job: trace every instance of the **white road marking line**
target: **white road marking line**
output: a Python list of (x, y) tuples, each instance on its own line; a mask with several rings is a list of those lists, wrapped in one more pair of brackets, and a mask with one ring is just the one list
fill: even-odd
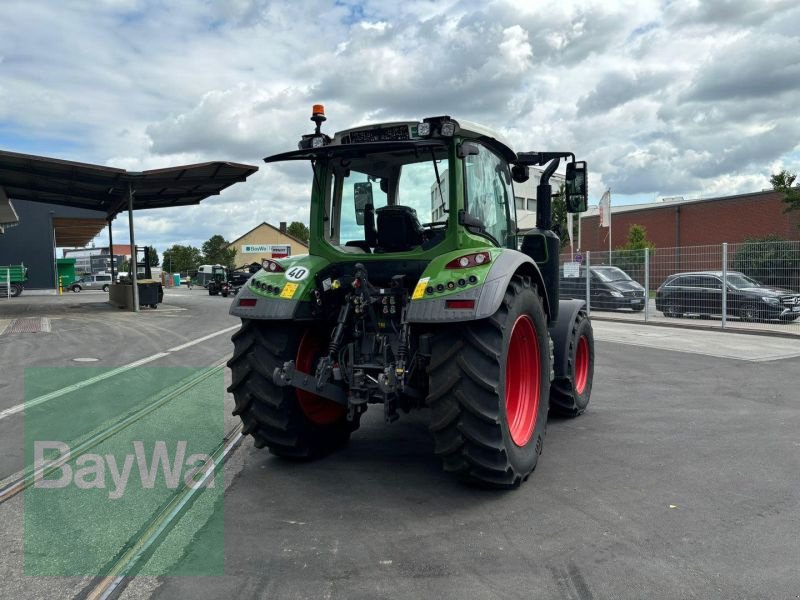
[(125, 372), (137, 367), (167, 356), (172, 352), (177, 352), (212, 338), (239, 328), (239, 325), (235, 325), (169, 349), (165, 351), (138, 360), (106, 372), (100, 375), (90, 378), (11, 407), (0, 412), (0, 420), (21, 412), (26, 408), (30, 408), (64, 395)]
[(173, 352), (181, 350), (202, 342), (222, 334), (238, 329), (241, 325), (236, 325), (207, 335), (203, 337), (197, 339), (175, 347), (168, 349), (167, 352)]
[(12, 415), (20, 412), (26, 408), (30, 408), (38, 405), (76, 390), (81, 389), (95, 383), (109, 378), (134, 368), (169, 355), (166, 353), (159, 353), (136, 361), (94, 377), (79, 382), (25, 402), (4, 410), (0, 412), (0, 420)]

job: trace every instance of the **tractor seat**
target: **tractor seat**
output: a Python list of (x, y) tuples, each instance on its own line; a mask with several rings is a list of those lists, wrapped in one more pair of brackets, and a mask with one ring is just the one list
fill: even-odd
[(376, 252), (398, 252), (410, 250), (422, 244), (424, 231), (417, 217), (416, 211), (412, 207), (395, 205), (383, 207), (376, 210), (377, 218), (377, 243)]

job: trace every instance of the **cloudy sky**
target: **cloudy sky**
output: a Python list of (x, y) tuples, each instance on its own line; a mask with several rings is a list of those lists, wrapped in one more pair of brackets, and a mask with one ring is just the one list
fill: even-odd
[[(325, 103), (329, 132), (368, 122), (446, 114), (479, 122), (503, 132), (518, 150), (570, 150), (589, 162), (592, 203), (609, 187), (615, 204), (649, 201), (666, 196), (698, 197), (739, 193), (767, 188), (770, 174), (782, 168), (800, 170), (800, 6), (796, 0), (551, 1), (547, 0), (312, 0), (276, 2), (257, 0), (4, 0), (0, 32), (0, 148), (137, 170), (212, 160), (229, 160), (262, 166), (255, 176), (194, 208), (137, 212), (137, 240), (163, 249), (174, 243), (199, 245), (216, 232), (233, 240), (260, 221), (308, 221), (308, 175), (306, 167), (266, 166), (260, 160), (271, 153), (293, 149), (300, 135), (310, 131), (310, 104)], [(127, 220), (115, 220), (115, 241), (126, 239)]]

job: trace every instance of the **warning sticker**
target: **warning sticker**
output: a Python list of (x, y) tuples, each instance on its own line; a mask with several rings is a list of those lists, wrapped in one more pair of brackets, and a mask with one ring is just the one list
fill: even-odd
[(427, 277), (419, 280), (416, 286), (412, 295), (413, 300), (419, 299), (423, 297), (428, 283), (431, 278)]
[(288, 299), (292, 298), (296, 291), (298, 284), (294, 283), (287, 283), (284, 287), (280, 294), (281, 299), (282, 298)]

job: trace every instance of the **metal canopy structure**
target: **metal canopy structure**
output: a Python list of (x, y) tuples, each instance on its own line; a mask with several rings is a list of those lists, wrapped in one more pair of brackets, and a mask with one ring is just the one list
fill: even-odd
[(0, 234), (4, 233), (5, 228), (14, 226), (18, 224), (19, 218), (13, 206), (1, 187), (0, 188)]
[[(112, 221), (119, 213), (127, 210), (129, 214), (129, 231), (132, 261), (136, 263), (133, 211), (140, 210), (194, 205), (236, 183), (244, 180), (259, 169), (255, 166), (218, 161), (137, 172), (127, 171), (122, 169), (0, 150), (0, 197), (4, 194), (9, 198), (101, 211), (106, 214), (106, 219), (54, 219), (56, 239), (65, 245), (86, 245), (107, 223), (109, 230), (109, 246), (113, 248)], [(131, 268), (133, 310), (138, 312), (137, 268)], [(68, 244), (66, 240), (73, 240), (80, 243)]]
[(111, 218), (128, 209), (129, 191), (134, 191), (133, 210), (138, 210), (192, 205), (220, 192), (233, 184), (244, 180), (259, 167), (229, 162), (211, 162), (138, 172), (132, 172), (115, 168), (5, 151), (0, 151), (0, 184), (9, 198), (54, 204), (101, 211)]
[(107, 223), (105, 219), (54, 217), (52, 221), (55, 237), (55, 245), (60, 247), (65, 246), (69, 246), (76, 247), (85, 246), (95, 238), (100, 233)]

